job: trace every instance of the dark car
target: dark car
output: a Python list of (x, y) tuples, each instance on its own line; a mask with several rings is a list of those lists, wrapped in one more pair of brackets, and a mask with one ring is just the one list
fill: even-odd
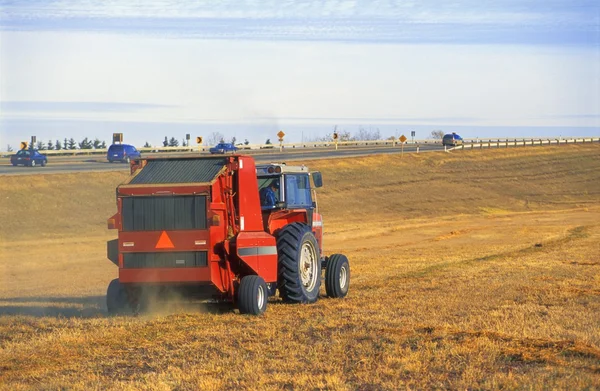
[(115, 161), (124, 162), (129, 163), (131, 159), (136, 159), (141, 158), (141, 154), (134, 146), (126, 144), (114, 144), (109, 147), (107, 154), (107, 160), (111, 163)]
[(463, 145), (463, 141), (462, 137), (455, 133), (451, 133), (453, 134), (445, 134), (442, 140), (442, 145), (445, 146), (456, 146)]
[(211, 154), (223, 154), (227, 152), (235, 152), (239, 149), (231, 143), (220, 143), (213, 147), (209, 149), (209, 150)]
[(30, 149), (19, 150), (15, 155), (11, 155), (11, 164), (14, 166), (21, 165), (34, 167), (35, 165), (46, 166), (47, 162), (47, 157), (36, 150)]

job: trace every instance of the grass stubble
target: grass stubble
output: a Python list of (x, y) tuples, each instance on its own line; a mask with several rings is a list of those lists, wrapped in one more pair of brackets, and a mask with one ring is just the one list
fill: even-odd
[(272, 299), (264, 316), (254, 317), (192, 303), (172, 303), (140, 317), (107, 317), (104, 302), (105, 288), (118, 271), (105, 257), (105, 241), (115, 236), (104, 224), (115, 211), (114, 188), (126, 175), (119, 172), (0, 177), (0, 389), (120, 389), (124, 390), (297, 389), (366, 390), (413, 389), (600, 389), (600, 146), (566, 146), (397, 156), (384, 156), (304, 162), (324, 174), (325, 186), (319, 193), (320, 210), (325, 216), (325, 247), (328, 254), (343, 252), (350, 258), (352, 275), (350, 295), (341, 301), (322, 297), (315, 305), (286, 305)]

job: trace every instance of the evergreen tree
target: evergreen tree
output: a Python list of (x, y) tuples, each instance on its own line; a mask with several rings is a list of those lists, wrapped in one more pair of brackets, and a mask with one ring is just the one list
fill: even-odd
[(80, 149), (85, 150), (92, 149), (92, 143), (86, 136), (79, 144), (78, 142), (79, 148)]
[(69, 150), (73, 150), (77, 149), (77, 144), (74, 138), (70, 138), (68, 141), (68, 148)]
[(39, 141), (36, 144), (36, 149), (41, 150), (45, 150), (46, 148), (46, 147), (43, 142)]
[(184, 139), (182, 139), (182, 145), (181, 143), (182, 147), (186, 147), (187, 145), (186, 140)]
[(61, 140), (56, 140), (55, 149), (55, 150), (59, 150), (63, 149), (62, 145), (60, 141)]
[(50, 150), (54, 150), (55, 148), (53, 143), (52, 140), (49, 140), (47, 144), (47, 149)]
[(235, 136), (233, 138), (232, 136), (231, 143), (231, 144), (235, 145), (235, 144), (237, 140)]
[(165, 147), (169, 146), (169, 142), (167, 136), (165, 136), (165, 138), (163, 142), (163, 146)]
[(173, 137), (172, 137), (169, 141), (168, 145), (172, 147), (175, 147), (179, 146), (179, 141)]
[(272, 144), (270, 139), (267, 139), (265, 142), (266, 145), (268, 145)]
[(63, 149), (69, 149), (68, 146), (68, 142), (67, 138), (65, 138), (63, 144)]
[(245, 139), (244, 144), (245, 145), (249, 145), (249, 143), (250, 143), (248, 139)]
[(151, 146), (147, 141), (146, 142), (143, 147), (146, 148), (150, 148)]
[(13, 152), (13, 149), (10, 144), (8, 145), (7, 146), (7, 152)]
[(99, 149), (101, 144), (101, 141), (97, 138), (95, 138), (93, 142), (93, 148), (95, 149)]
[(102, 149), (106, 149), (107, 147), (106, 142), (104, 141), (102, 141), (100, 147)]

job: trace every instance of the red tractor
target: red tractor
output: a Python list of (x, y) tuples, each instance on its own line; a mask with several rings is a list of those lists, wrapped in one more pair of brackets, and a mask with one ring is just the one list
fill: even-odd
[(202, 298), (235, 303), (241, 313), (260, 314), (266, 310), (268, 297), (276, 294), (277, 289), (284, 302), (311, 303), (318, 299), (323, 269), (326, 295), (337, 298), (347, 296), (350, 274), (348, 259), (340, 253), (325, 257), (322, 249), (323, 221), (318, 211), (315, 192), (311, 188), (311, 177), (315, 187), (323, 186), (320, 172), (310, 173), (305, 166), (289, 166), (285, 164), (269, 164), (256, 166), (252, 156), (232, 155), (227, 157), (145, 158), (131, 162), (131, 176), (116, 189), (118, 212), (108, 220), (109, 229), (118, 229), (118, 239), (108, 241), (108, 258), (119, 267), (119, 278), (110, 282), (107, 292), (107, 306), (110, 314), (128, 310), (136, 312), (143, 308), (148, 297), (161, 297), (168, 289)]

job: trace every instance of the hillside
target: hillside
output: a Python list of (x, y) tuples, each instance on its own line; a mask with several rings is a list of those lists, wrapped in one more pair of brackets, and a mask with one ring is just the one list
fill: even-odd
[(318, 193), (319, 210), (325, 215), (325, 245), (327, 253), (344, 252), (350, 259), (352, 276), (349, 296), (343, 300), (320, 299), (315, 305), (285, 305), (274, 299), (262, 317), (245, 317), (225, 309), (178, 301), (139, 317), (107, 317), (104, 304), (105, 288), (118, 271), (105, 257), (105, 241), (115, 235), (106, 229), (106, 219), (115, 213), (114, 188), (126, 175), (119, 173), (37, 175), (0, 178), (0, 389), (278, 389), (388, 390), (408, 388), (494, 389), (498, 388), (565, 389), (600, 388), (600, 151), (600, 145), (570, 145), (562, 146), (404, 155), (307, 161), (308, 166), (323, 172), (325, 185)]

